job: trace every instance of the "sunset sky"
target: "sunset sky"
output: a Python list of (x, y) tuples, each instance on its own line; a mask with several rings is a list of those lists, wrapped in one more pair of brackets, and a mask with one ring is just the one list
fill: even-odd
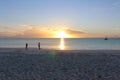
[(0, 38), (6, 37), (25, 38), (58, 38), (60, 37), (62, 32), (64, 33), (64, 37), (69, 38), (92, 38), (111, 37), (120, 37), (120, 0), (0, 0)]

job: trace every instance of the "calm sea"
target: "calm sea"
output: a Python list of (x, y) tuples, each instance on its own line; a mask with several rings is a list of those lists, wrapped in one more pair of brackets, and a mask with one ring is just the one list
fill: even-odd
[(28, 46), (32, 48), (37, 48), (38, 44), (39, 41), (41, 44), (41, 48), (52, 49), (61, 49), (70, 50), (68, 49), (75, 50), (98, 50), (103, 49), (112, 50), (110, 49), (115, 50), (120, 50), (120, 38), (111, 38), (107, 40), (105, 40), (102, 38), (86, 38), (80, 39), (82, 38), (72, 39), (68, 38), (66, 39), (62, 39), (44, 38), (46, 39), (40, 38), (0, 38), (0, 48), (23, 48), (25, 47), (25, 43), (28, 43)]

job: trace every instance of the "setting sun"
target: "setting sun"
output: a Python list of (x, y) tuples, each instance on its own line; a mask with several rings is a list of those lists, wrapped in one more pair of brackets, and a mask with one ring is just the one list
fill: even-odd
[(67, 34), (63, 31), (59, 31), (61, 32), (57, 32), (58, 39), (59, 38), (68, 38), (69, 37), (68, 34)]

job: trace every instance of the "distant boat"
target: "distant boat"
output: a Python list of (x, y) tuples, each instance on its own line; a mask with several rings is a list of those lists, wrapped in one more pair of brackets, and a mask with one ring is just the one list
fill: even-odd
[(107, 36), (105, 39), (104, 37), (104, 40), (108, 40)]

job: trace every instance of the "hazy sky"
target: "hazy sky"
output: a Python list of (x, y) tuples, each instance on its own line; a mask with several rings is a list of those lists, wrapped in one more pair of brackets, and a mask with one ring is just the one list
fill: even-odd
[[(0, 0), (0, 37), (53, 37), (54, 32), (61, 30), (63, 30), (67, 32), (68, 34), (73, 35), (77, 37), (106, 37), (104, 36), (113, 37), (120, 37), (120, 0)], [(47, 35), (50, 34), (52, 35)]]

